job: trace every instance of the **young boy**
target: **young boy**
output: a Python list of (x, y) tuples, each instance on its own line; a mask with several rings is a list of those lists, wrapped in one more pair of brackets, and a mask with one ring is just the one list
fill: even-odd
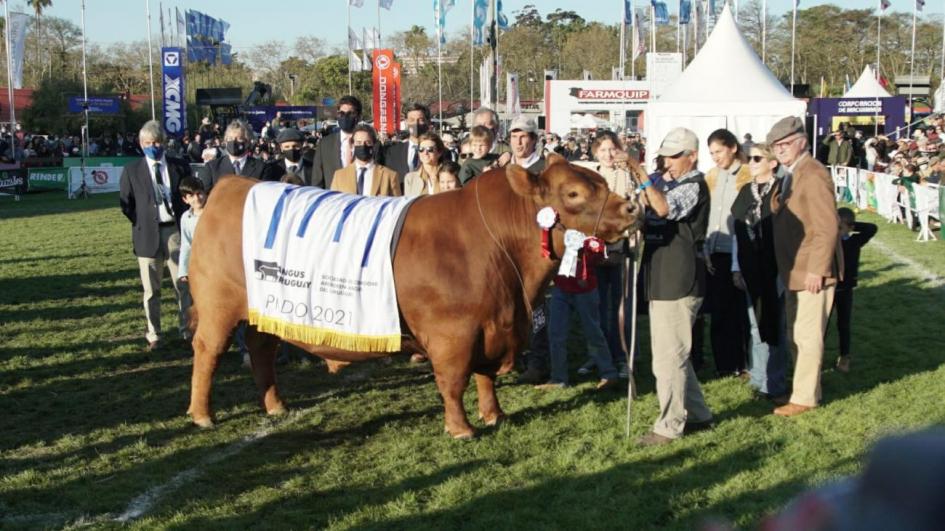
[(495, 139), (491, 130), (483, 126), (476, 126), (472, 128), (468, 137), (472, 155), (472, 158), (466, 160), (463, 164), (459, 177), (462, 184), (465, 185), (468, 181), (477, 176), (485, 171), (499, 159), (499, 155), (490, 152)]
[(179, 277), (183, 310), (188, 320), (188, 325), (185, 340), (190, 341), (192, 337), (189, 324), (189, 309), (192, 303), (189, 291), (188, 276), (189, 259), (193, 237), (196, 225), (203, 210), (207, 197), (203, 183), (199, 178), (187, 177), (180, 181), (179, 189), (182, 199), (190, 208), (183, 215), (181, 219), (181, 242), (179, 254), (179, 266), (178, 273)]
[(851, 335), (850, 329), (852, 316), (853, 296), (853, 290), (857, 285), (860, 251), (877, 232), (877, 226), (870, 223), (856, 222), (854, 212), (848, 208), (839, 208), (838, 213), (840, 221), (839, 228), (844, 261), (844, 272), (843, 279), (837, 284), (834, 299), (834, 305), (837, 315), (837, 321), (840, 349), (840, 354), (836, 366), (838, 370), (845, 373), (849, 372), (851, 357), (850, 351)]

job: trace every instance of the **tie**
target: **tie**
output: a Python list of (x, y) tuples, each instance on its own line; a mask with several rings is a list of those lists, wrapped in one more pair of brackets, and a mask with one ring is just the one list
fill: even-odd
[(364, 191), (364, 177), (367, 169), (366, 167), (362, 167), (358, 169), (356, 189), (356, 193), (359, 195), (363, 195)]
[(344, 141), (344, 154), (343, 167), (346, 167), (351, 164), (352, 160), (352, 154), (351, 141), (352, 137), (350, 137), (346, 140), (342, 140)]
[(413, 156), (411, 160), (411, 170), (416, 171), (419, 166), (419, 146), (414, 147)]
[(161, 205), (164, 199), (163, 189), (162, 182), (163, 180), (161, 172), (161, 167), (160, 163), (156, 162), (153, 166), (154, 172), (154, 184), (155, 204), (159, 206)]
[(295, 164), (291, 164), (287, 166), (287, 173), (297, 174), (297, 167)]
[(237, 175), (241, 175), (241, 173), (242, 165), (240, 161), (234, 161), (233, 164), (234, 170)]

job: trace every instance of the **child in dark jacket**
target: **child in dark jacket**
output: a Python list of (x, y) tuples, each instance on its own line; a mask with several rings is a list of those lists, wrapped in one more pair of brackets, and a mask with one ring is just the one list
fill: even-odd
[(861, 250), (877, 232), (877, 226), (870, 223), (856, 222), (855, 214), (850, 208), (840, 208), (838, 211), (841, 242), (844, 258), (844, 272), (842, 280), (837, 284), (834, 299), (834, 308), (836, 312), (840, 351), (840, 355), (836, 365), (838, 370), (845, 373), (849, 372), (851, 359), (850, 349), (851, 337), (851, 328), (853, 300), (853, 291), (857, 284), (860, 254)]

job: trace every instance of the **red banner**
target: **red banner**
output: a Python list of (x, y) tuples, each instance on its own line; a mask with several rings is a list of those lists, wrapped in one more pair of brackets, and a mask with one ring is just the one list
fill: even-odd
[(378, 132), (391, 134), (397, 131), (399, 122), (400, 93), (400, 67), (393, 59), (393, 49), (374, 49), (373, 54), (373, 93), (374, 127)]

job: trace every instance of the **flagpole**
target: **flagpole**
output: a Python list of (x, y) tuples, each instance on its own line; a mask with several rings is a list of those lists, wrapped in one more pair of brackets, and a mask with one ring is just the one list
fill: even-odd
[[(146, 0), (147, 18), (148, 43), (149, 57), (149, 72), (151, 101), (151, 108), (152, 120), (156, 120), (154, 80), (154, 74), (153, 55), (151, 21), (150, 0)], [(84, 0), (83, 1), (83, 7), (84, 5)]]
[(620, 0), (623, 13), (620, 28), (620, 33), (619, 40), (620, 44), (619, 55), (619, 79), (623, 80), (625, 74), (626, 52), (626, 27), (628, 14), (626, 11), (626, 4), (624, 0)]
[(348, 54), (348, 94), (352, 94), (353, 90), (351, 63), (351, 57), (353, 52), (351, 46), (350, 31), (351, 33), (351, 5), (350, 0), (346, 0), (347, 4), (347, 18), (346, 35)]
[(491, 18), (490, 23), (490, 28), (492, 40), (491, 46), (492, 50), (492, 70), (489, 81), (490, 101), (498, 119), (498, 28), (496, 0), (491, 0), (490, 5)]
[(161, 29), (161, 44), (163, 48), (166, 43), (164, 23), (163, 10), (163, 3), (159, 1), (159, 21)]
[(377, 0), (377, 40), (378, 48), (382, 48), (381, 22), (380, 9), (381, 11), (380, 1), (382, 0)]
[[(881, 30), (881, 22), (883, 14), (883, 0), (879, 0), (879, 11), (877, 15), (877, 39), (876, 46), (877, 50), (876, 61), (876, 70), (875, 74), (876, 80), (878, 83), (881, 75), (880, 70)], [(874, 118), (874, 136), (878, 136), (879, 118), (880, 111), (878, 94), (877, 96), (876, 107), (876, 114)]]
[[(88, 155), (89, 119), (88, 91), (87, 74), (86, 47), (85, 1), (85, 0), (81, 1), (82, 47), (82, 66), (84, 99), (83, 104), (84, 122), (83, 133), (81, 138), (82, 142), (81, 164), (82, 186), (81, 190), (83, 195), (87, 193), (85, 177), (86, 173), (86, 159)], [(152, 81), (152, 120), (154, 117), (153, 79)], [(11, 103), (11, 112), (13, 111), (12, 102)], [(151, 56), (149, 47), (149, 60)], [(7, 17), (8, 22), (10, 17)]]
[(701, 0), (694, 0), (698, 3), (693, 4), (694, 19), (693, 30), (693, 59), (697, 55), (699, 35), (698, 31), (699, 25), (699, 19), (698, 15), (699, 11), (698, 2)]
[(441, 135), (443, 126), (442, 119), (442, 107), (443, 103), (442, 90), (441, 47), (442, 39), (442, 32), (446, 30), (440, 23), (444, 18), (442, 0), (437, 0), (438, 9), (435, 10), (437, 29), (436, 35), (437, 45), (437, 75), (438, 97), (438, 114), (440, 133)]
[(651, 49), (652, 53), (656, 53), (656, 35), (655, 6), (651, 3)]
[(763, 0), (762, 5), (762, 58), (763, 64), (766, 64), (766, 18), (767, 20), (766, 12), (767, 0)]
[[(635, 67), (636, 59), (637, 43), (639, 39), (639, 21), (636, 16), (635, 5), (635, 0), (631, 0), (631, 19), (632, 23), (631, 28), (631, 39), (633, 48), (631, 51), (631, 78), (636, 81)], [(634, 31), (638, 38), (633, 37)]]
[(680, 44), (681, 36), (680, 38), (681, 22), (681, 11), (677, 15), (677, 21), (676, 44), (677, 48), (676, 49), (676, 53), (680, 53)]
[(471, 8), (470, 43), (470, 65), (469, 110), (470, 112), (474, 111), (474, 64), (475, 46), (474, 42), (475, 24), (475, 10), (476, 0), (470, 0)]
[(797, 4), (798, 0), (794, 0), (793, 6), (792, 25), (791, 57), (791, 68), (790, 77), (791, 95), (794, 96), (795, 74), (795, 60), (796, 38)]
[(913, 119), (914, 110), (913, 107), (914, 61), (916, 37), (917, 5), (917, 1), (913, 1), (913, 22), (911, 48), (910, 61), (910, 74), (909, 97), (909, 117), (907, 123), (907, 135), (911, 137), (911, 123)]
[[(10, 121), (10, 128), (11, 136), (14, 132), (16, 122), (15, 118), (13, 80), (12, 58), (10, 28), (11, 27), (8, 7), (9, 1), (4, 2), (5, 30), (5, 38), (7, 61), (8, 89), (8, 94), (10, 113), (9, 111)], [(11, 151), (15, 154), (15, 149)]]
[(941, 89), (943, 79), (945, 81), (945, 18), (943, 18), (943, 33), (942, 50), (940, 72), (941, 72), (940, 85)]

